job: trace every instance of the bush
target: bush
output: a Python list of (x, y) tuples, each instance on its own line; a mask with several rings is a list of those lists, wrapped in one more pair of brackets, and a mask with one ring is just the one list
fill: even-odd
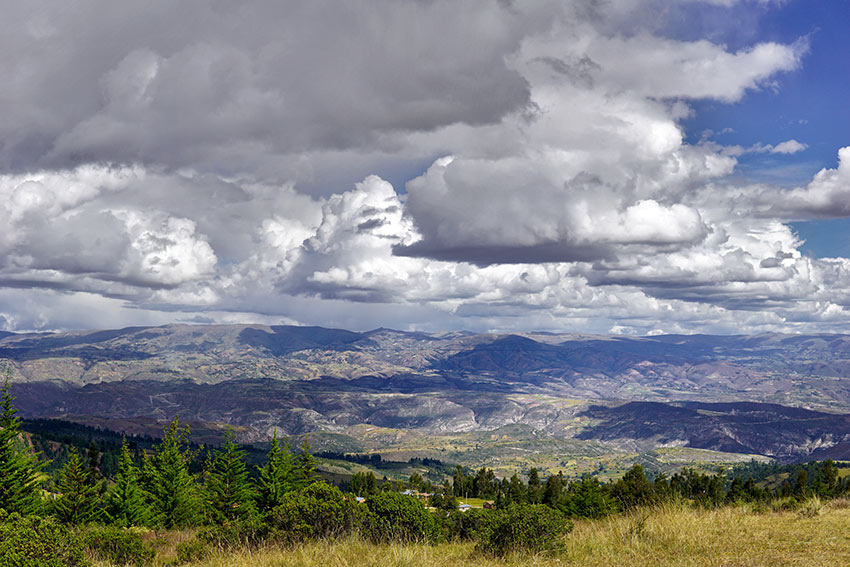
[(217, 525), (207, 526), (198, 533), (197, 539), (208, 548), (216, 547), (225, 550), (256, 546), (266, 538), (270, 528), (255, 517), (244, 519)]
[(366, 519), (366, 509), (351, 499), (346, 499), (338, 488), (321, 482), (317, 482), (295, 492), (284, 494), (280, 505), (274, 508), (267, 516), (268, 523), (275, 536), (289, 543), (311, 539), (335, 537), (358, 530), (363, 526)]
[(488, 523), (492, 521), (495, 511), (487, 509), (471, 509), (465, 512), (461, 512), (456, 510), (446, 515), (444, 522), (448, 532), (449, 539), (457, 541), (469, 541), (477, 539), (480, 533)]
[(90, 565), (85, 556), (83, 546), (68, 528), (58, 524), (54, 520), (36, 517), (23, 517), (16, 513), (8, 514), (0, 508), (0, 567), (81, 567)]
[(480, 533), (477, 549), (485, 554), (502, 557), (512, 552), (526, 552), (539, 553), (555, 551), (559, 548), (559, 536), (572, 530), (572, 523), (560, 512), (544, 505), (522, 505), (512, 504), (507, 508), (496, 512), (490, 522), (485, 523)]
[(200, 560), (205, 558), (209, 553), (208, 545), (199, 539), (196, 538), (185, 542), (182, 542), (177, 545), (177, 563), (182, 565), (183, 564)]
[(801, 503), (798, 514), (803, 517), (812, 517), (820, 515), (823, 510), (823, 503), (819, 497), (815, 496)]
[(370, 513), (371, 533), (373, 541), (396, 541), (409, 542), (414, 541), (433, 542), (439, 540), (442, 534), (440, 522), (422, 503), (412, 497), (393, 492), (384, 492), (371, 495), (366, 499), (366, 505)]
[(770, 500), (767, 502), (757, 502), (752, 505), (752, 511), (758, 514), (773, 513), (780, 512), (795, 511), (800, 509), (801, 503), (795, 498), (793, 496)]
[(110, 526), (108, 527), (94, 527), (85, 532), (83, 540), (85, 545), (98, 559), (118, 565), (129, 565), (141, 567), (151, 564), (155, 555), (155, 551), (143, 541), (138, 531), (119, 527)]

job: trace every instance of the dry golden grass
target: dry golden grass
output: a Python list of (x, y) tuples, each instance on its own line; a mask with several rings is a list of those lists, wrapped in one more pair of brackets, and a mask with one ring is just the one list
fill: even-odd
[[(795, 511), (770, 511), (757, 513), (747, 507), (729, 507), (716, 510), (702, 510), (674, 504), (655, 509), (596, 521), (580, 521), (566, 538), (564, 550), (555, 556), (517, 555), (504, 560), (483, 557), (474, 551), (474, 544), (406, 545), (373, 545), (355, 538), (342, 541), (304, 544), (291, 549), (272, 548), (234, 553), (216, 552), (206, 560), (189, 565), (196, 567), (463, 567), (518, 566), (522, 567), (567, 565), (581, 567), (645, 566), (662, 567), (706, 566), (717, 567), (747, 566), (752, 567), (813, 566), (834, 567), (850, 565), (850, 507), (846, 500), (827, 504), (813, 503)], [(155, 564), (160, 567), (173, 563), (173, 545), (165, 545)], [(185, 539), (186, 535), (173, 534), (165, 538), (175, 541)]]

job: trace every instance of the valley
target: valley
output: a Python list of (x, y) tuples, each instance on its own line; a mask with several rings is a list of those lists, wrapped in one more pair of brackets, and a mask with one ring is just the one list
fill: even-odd
[(638, 337), (547, 334), (415, 333), (381, 329), (362, 333), (315, 327), (243, 325), (170, 325), (101, 331), (46, 334), (10, 334), (0, 337), (0, 367), (7, 367), (18, 406), (26, 417), (55, 417), (116, 430), (154, 434), (173, 416), (218, 428), (231, 424), (243, 442), (262, 443), (276, 430), (283, 436), (309, 436), (317, 451), (379, 453), (390, 459), (432, 458), (473, 467), (486, 466), (507, 475), (536, 466), (552, 474), (618, 473), (637, 461), (654, 470), (672, 470), (687, 464), (710, 466), (759, 458), (789, 462), (850, 456), (850, 352), (850, 335), (672, 336)]

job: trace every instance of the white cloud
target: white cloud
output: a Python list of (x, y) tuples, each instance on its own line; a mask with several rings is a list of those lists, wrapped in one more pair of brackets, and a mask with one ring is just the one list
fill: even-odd
[[(657, 2), (474, 2), (380, 3), (364, 8), (328, 3), (220, 6), (190, 0), (184, 3), (152, 2), (130, 6), (83, 2), (73, 9), (48, 1), (9, 6), (0, 27), (0, 72), (9, 79), (0, 86), (0, 218), (0, 327), (24, 329), (159, 323), (172, 320), (283, 321), (362, 328), (383, 325), (408, 328), (543, 329), (600, 332), (717, 332), (840, 328), (850, 304), (850, 260), (806, 258), (787, 220), (847, 215), (850, 148), (841, 149), (839, 167), (819, 172), (807, 186), (788, 190), (767, 186), (735, 187), (727, 179), (743, 153), (795, 154), (808, 146), (795, 140), (744, 148), (688, 143), (682, 123), (695, 112), (694, 98), (732, 103), (802, 65), (806, 44), (756, 43), (736, 51), (707, 40), (688, 41), (660, 36), (652, 19), (665, 13)], [(709, 0), (734, 11), (736, 1)], [(405, 191), (386, 179), (408, 180)]]
[(217, 259), (212, 249), (204, 239), (196, 234), (196, 223), (189, 219), (172, 217), (157, 211), (114, 210), (109, 212), (124, 223), (130, 244), (130, 249), (122, 269), (122, 276), (152, 284), (175, 285), (211, 274), (215, 267)]
[(775, 154), (785, 154), (785, 155), (797, 153), (805, 150), (808, 146), (793, 139), (791, 139), (780, 143), (771, 147), (768, 151)]

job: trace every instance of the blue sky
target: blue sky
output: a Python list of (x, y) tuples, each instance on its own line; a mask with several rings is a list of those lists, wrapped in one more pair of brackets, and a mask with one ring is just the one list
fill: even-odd
[[(809, 1), (794, 0), (770, 5), (754, 4), (744, 5), (736, 14), (737, 24), (729, 22), (729, 11), (723, 7), (695, 4), (686, 7), (689, 15), (673, 24), (672, 32), (682, 37), (708, 36), (726, 44), (733, 50), (745, 48), (756, 41), (773, 41), (783, 43), (806, 41), (809, 47), (801, 67), (776, 78), (776, 87), (748, 93), (740, 102), (731, 105), (711, 100), (694, 102), (694, 117), (684, 122), (690, 142), (697, 142), (704, 131), (711, 130), (718, 133), (711, 138), (723, 144), (749, 147), (756, 143), (775, 144), (792, 138), (807, 145), (807, 149), (794, 155), (752, 154), (740, 157), (736, 178), (743, 180), (762, 181), (791, 187), (806, 183), (819, 169), (837, 167), (837, 148), (850, 144), (850, 32), (850, 0)], [(791, 224), (805, 243), (802, 250), (815, 257), (850, 256), (850, 222), (846, 218), (797, 222)]]
[[(747, 30), (719, 25), (711, 34), (734, 50), (745, 48), (754, 41), (774, 41), (782, 43), (805, 41), (810, 45), (801, 67), (776, 78), (776, 88), (749, 93), (737, 104), (728, 104), (712, 101), (695, 103), (695, 117), (685, 123), (690, 139), (694, 140), (706, 129), (729, 132), (717, 137), (722, 143), (749, 146), (757, 142), (774, 143), (789, 139), (796, 139), (808, 145), (806, 152), (785, 158), (786, 164), (800, 163), (810, 170), (788, 183), (795, 183), (807, 180), (812, 172), (824, 167), (836, 167), (836, 148), (847, 144), (847, 134), (850, 130), (850, 112), (847, 101), (850, 96), (850, 35), (847, 31), (850, 24), (850, 0), (807, 2), (795, 0), (772, 7), (753, 6), (749, 8), (754, 14)], [(695, 10), (729, 14), (724, 8), (705, 6)], [(768, 163), (765, 170), (777, 164)]]

